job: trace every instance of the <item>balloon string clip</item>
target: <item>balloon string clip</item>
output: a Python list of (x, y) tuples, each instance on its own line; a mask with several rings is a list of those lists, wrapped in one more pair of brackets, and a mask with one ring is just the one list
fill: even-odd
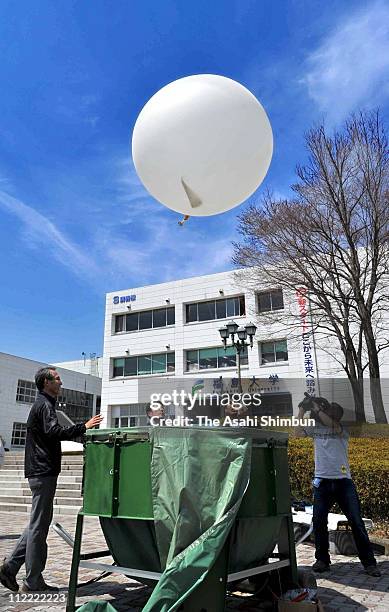
[(182, 227), (186, 221), (190, 218), (190, 215), (185, 215), (181, 221), (178, 221), (178, 225)]

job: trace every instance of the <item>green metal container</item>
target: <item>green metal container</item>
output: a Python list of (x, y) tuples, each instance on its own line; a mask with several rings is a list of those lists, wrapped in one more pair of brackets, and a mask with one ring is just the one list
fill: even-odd
[[(228, 537), (221, 536), (220, 549), (210, 571), (196, 583), (196, 587), (183, 602), (185, 612), (218, 612), (223, 610), (227, 583), (268, 571), (270, 559), (284, 581), (292, 583), (297, 580), (289, 485), (286, 434), (248, 428), (189, 428), (164, 428), (163, 435), (154, 428), (144, 427), (93, 431), (87, 432), (85, 458), (83, 515), (99, 516), (109, 549), (117, 565), (121, 567), (162, 573), (172, 560), (167, 553), (168, 543), (164, 554), (161, 543), (166, 534), (176, 537), (176, 531), (169, 532), (169, 516), (164, 524), (160, 517), (169, 514), (169, 508), (179, 508), (179, 519), (183, 535), (182, 554), (175, 551), (173, 561), (186, 553), (185, 531), (206, 531), (210, 526), (206, 522), (212, 514), (212, 505), (220, 504), (220, 499), (211, 497), (220, 483), (212, 477), (225, 479), (223, 494), (228, 495), (230, 490), (241, 487), (238, 502), (235, 492), (227, 506), (226, 516), (238, 508), (228, 528)], [(238, 445), (245, 446), (246, 460), (244, 468), (227, 474), (230, 459), (239, 461)], [(162, 442), (171, 453), (171, 459), (163, 465), (165, 455), (154, 465)], [(171, 476), (165, 489), (158, 489), (158, 474), (165, 476), (167, 471)], [(249, 478), (245, 486), (239, 481), (243, 469), (248, 470)], [(218, 528), (219, 518), (210, 530)], [(181, 464), (180, 452), (185, 463), (185, 470)], [(218, 475), (214, 469), (222, 463)], [(190, 491), (198, 485), (200, 491)], [(183, 474), (189, 479), (182, 483)], [(145, 609), (158, 610), (158, 606)], [(196, 473), (191, 475), (192, 466)]]
[(84, 514), (106, 517), (153, 520), (150, 467), (151, 461), (151, 447), (148, 431), (131, 428), (120, 430), (106, 430), (93, 433), (87, 437), (85, 461), (83, 500), (83, 510)]
[[(84, 480), (84, 514), (110, 517), (153, 520), (150, 467), (151, 459), (150, 427), (142, 428), (126, 428), (95, 431), (87, 435)], [(252, 438), (253, 442), (250, 483), (241, 505), (239, 516), (246, 517), (272, 516), (290, 512), (290, 502), (287, 448), (287, 434), (246, 428), (244, 436)], [(238, 432), (242, 436), (242, 431), (228, 428), (225, 433)], [(171, 432), (176, 434), (177, 430), (186, 428), (175, 428)], [(212, 428), (207, 428), (204, 432), (209, 433)]]

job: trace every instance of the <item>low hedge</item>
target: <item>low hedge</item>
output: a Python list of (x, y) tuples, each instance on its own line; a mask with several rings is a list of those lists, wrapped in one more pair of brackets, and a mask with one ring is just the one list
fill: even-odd
[[(363, 516), (376, 520), (387, 520), (389, 516), (389, 438), (350, 438), (349, 457), (352, 476), (358, 492), (361, 503)], [(312, 500), (312, 481), (314, 470), (313, 441), (308, 438), (289, 438), (289, 465), (291, 488), (292, 495), (299, 500)]]

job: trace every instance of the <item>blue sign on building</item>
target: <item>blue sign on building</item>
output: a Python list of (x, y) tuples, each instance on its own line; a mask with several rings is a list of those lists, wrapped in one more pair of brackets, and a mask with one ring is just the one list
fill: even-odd
[(120, 296), (114, 296), (113, 299), (113, 303), (115, 304), (132, 302), (136, 300), (136, 295), (132, 294), (134, 295)]

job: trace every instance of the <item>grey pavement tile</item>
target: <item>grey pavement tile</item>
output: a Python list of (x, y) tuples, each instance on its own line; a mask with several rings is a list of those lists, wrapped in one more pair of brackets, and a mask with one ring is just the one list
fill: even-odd
[[(317, 577), (319, 588), (319, 596), (327, 612), (349, 610), (363, 612), (367, 610), (389, 611), (389, 558), (379, 556), (378, 561), (383, 563), (381, 570), (385, 572), (381, 578), (372, 578), (365, 575), (358, 559), (338, 555), (332, 558), (331, 572), (323, 577)], [(77, 601), (79, 605), (95, 598), (110, 601), (119, 612), (140, 612), (151, 593), (150, 589), (124, 576), (112, 575), (90, 587), (79, 589)], [(71, 549), (51, 529), (48, 541), (49, 547), (47, 569), (45, 573), (47, 581), (65, 588), (68, 583), (71, 559)], [(29, 518), (24, 514), (0, 513), (0, 559), (13, 549), (17, 535), (21, 533)], [(106, 544), (97, 519), (89, 517), (85, 522), (82, 552), (105, 548)], [(8, 612), (12, 609), (21, 612), (28, 610), (35, 612), (63, 612), (64, 606), (33, 604), (18, 604), (10, 607), (8, 592), (0, 586), (0, 612)], [(245, 612), (251, 609), (258, 611), (264, 608), (257, 600), (251, 604), (249, 598), (241, 599), (229, 598), (226, 611), (243, 610), (242, 605), (244, 601)], [(309, 568), (314, 562), (314, 547), (309, 545), (303, 545), (297, 548), (298, 564)], [(75, 527), (75, 517), (65, 516), (58, 521), (73, 535)], [(94, 571), (87, 569), (80, 569), (79, 581), (86, 581), (95, 576)], [(112, 559), (108, 558), (104, 561), (112, 564)], [(21, 571), (20, 578), (24, 577)]]

